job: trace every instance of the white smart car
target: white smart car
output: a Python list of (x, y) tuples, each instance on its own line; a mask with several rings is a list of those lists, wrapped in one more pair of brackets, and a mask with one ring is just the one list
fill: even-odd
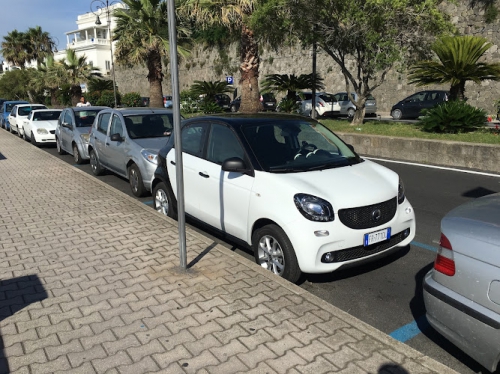
[(27, 118), (23, 122), (23, 126), (25, 137), (25, 139), (31, 141), (33, 145), (39, 146), (42, 144), (55, 144), (55, 131), (58, 119), (62, 111), (61, 109), (41, 109), (31, 111)]
[[(194, 117), (183, 122), (182, 133), (185, 209), (187, 214), (225, 233), (246, 243), (252, 248), (258, 264), (293, 282), (298, 280), (302, 272), (311, 273), (325, 273), (379, 258), (398, 248), (407, 246), (415, 236), (415, 216), (412, 206), (406, 198), (402, 181), (396, 173), (378, 164), (362, 158), (333, 133), (318, 122), (303, 116), (279, 114), (234, 114)], [(155, 210), (176, 218), (177, 197), (175, 136), (171, 136), (167, 144), (158, 154), (158, 167), (152, 182)]]

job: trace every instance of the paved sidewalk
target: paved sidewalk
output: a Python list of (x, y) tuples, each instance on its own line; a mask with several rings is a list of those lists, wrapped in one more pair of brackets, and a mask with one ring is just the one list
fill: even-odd
[(453, 371), (301, 289), (273, 275), (251, 262), (189, 229), (187, 233), (188, 272), (179, 269), (178, 231), (176, 223), (143, 204), (5, 131), (0, 130), (0, 180), (0, 373), (203, 373), (441, 373), (453, 373)]

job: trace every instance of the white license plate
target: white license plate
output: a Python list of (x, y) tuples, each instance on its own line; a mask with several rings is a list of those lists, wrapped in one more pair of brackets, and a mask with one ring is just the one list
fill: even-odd
[(385, 229), (370, 233), (364, 235), (364, 246), (367, 246), (380, 242), (390, 239), (391, 235), (391, 228), (386, 228), (388, 229)]

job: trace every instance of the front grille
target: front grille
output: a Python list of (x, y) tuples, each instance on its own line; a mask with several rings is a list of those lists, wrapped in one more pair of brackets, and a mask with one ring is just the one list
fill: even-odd
[(395, 197), (387, 201), (380, 203), (367, 206), (344, 209), (340, 209), (338, 212), (339, 219), (344, 225), (352, 229), (366, 229), (382, 225), (390, 221), (395, 215), (397, 208), (397, 198)]
[(55, 130), (50, 130), (50, 132), (49, 130), (50, 134), (55, 134)]
[(372, 255), (381, 252), (394, 246), (401, 242), (409, 236), (411, 231), (408, 227), (408, 230), (404, 235), (405, 230), (394, 235), (388, 240), (368, 246), (363, 246), (363, 245), (332, 252), (331, 253), (334, 257), (332, 263), (337, 262), (343, 262), (357, 259)]

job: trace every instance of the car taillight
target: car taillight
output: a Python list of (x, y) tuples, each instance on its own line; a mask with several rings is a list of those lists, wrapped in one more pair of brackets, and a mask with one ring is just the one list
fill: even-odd
[(440, 244), (435, 261), (434, 265), (434, 269), (446, 275), (451, 276), (455, 275), (455, 265), (452, 247), (448, 239), (445, 235), (441, 233)]

